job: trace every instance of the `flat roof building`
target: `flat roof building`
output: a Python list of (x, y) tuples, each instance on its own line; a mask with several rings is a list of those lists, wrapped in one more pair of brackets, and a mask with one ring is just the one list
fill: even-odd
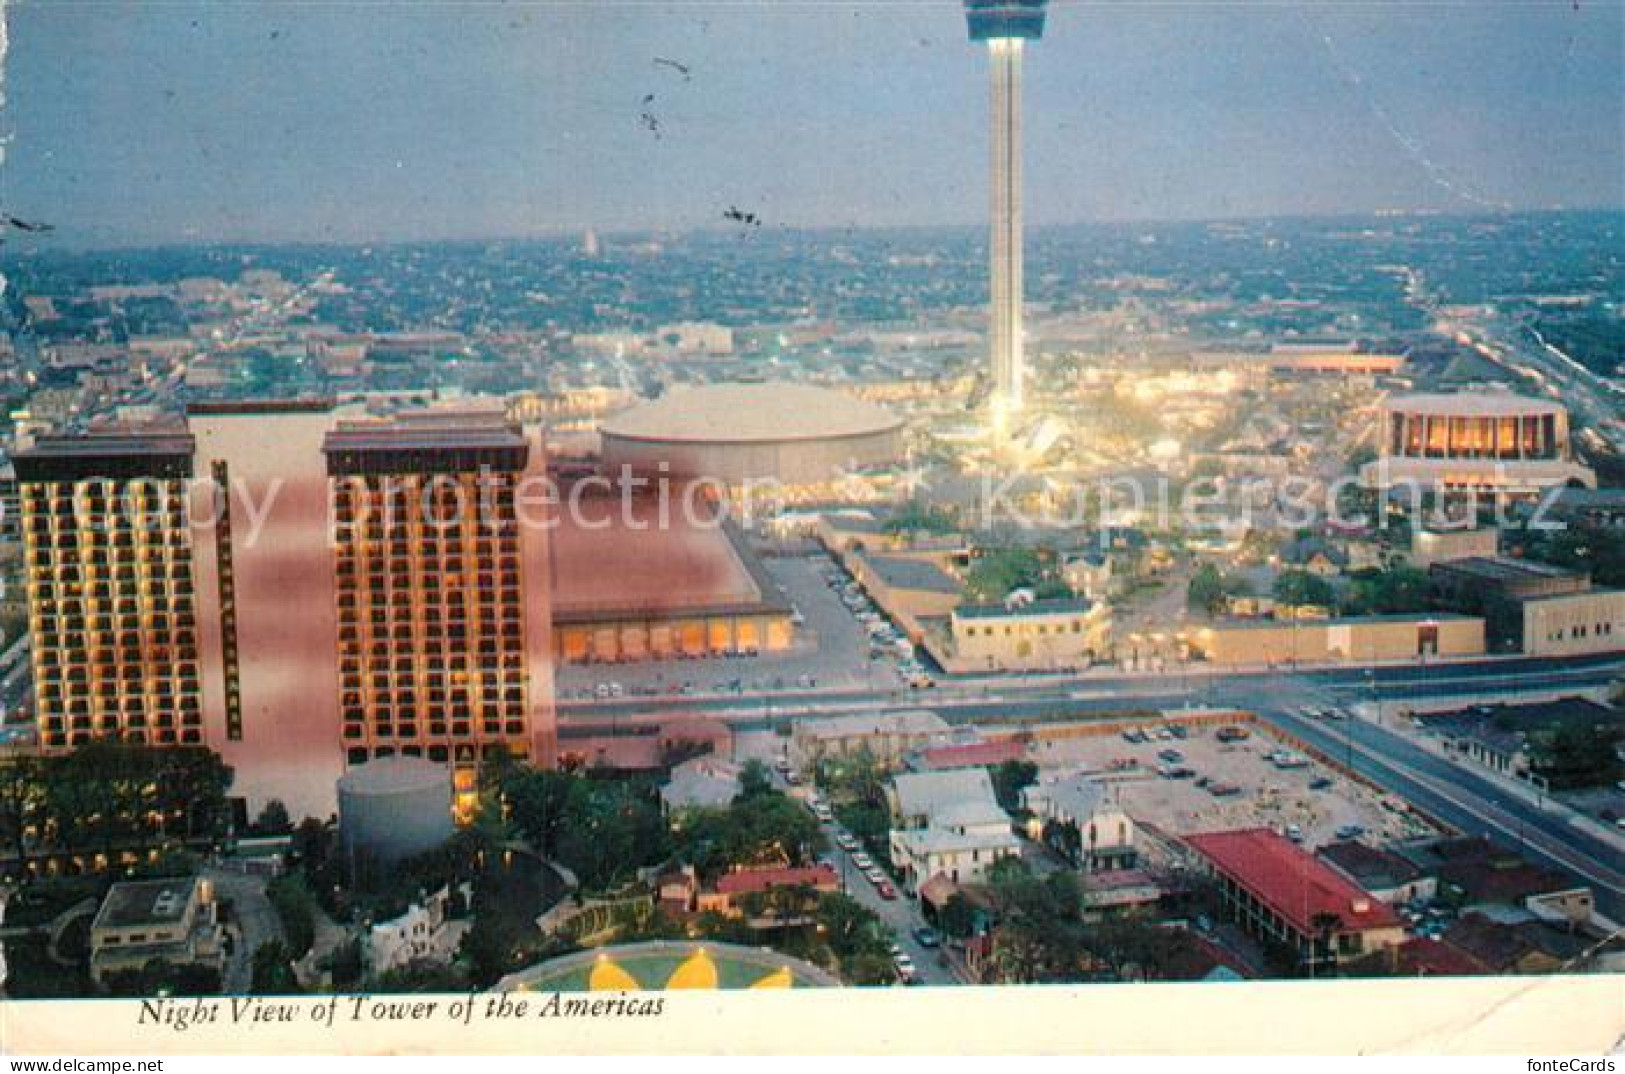
[(155, 958), (177, 965), (202, 966), (220, 970), (224, 961), (223, 930), (218, 922), (213, 892), (206, 880), (187, 878), (113, 883), (90, 926), (90, 972), (93, 980), (101, 984), (110, 973), (140, 970)]
[(738, 526), (715, 505), (705, 500), (686, 500), (693, 506), (663, 505), (658, 494), (602, 491), (573, 499), (580, 508), (560, 511), (552, 541), (554, 657), (561, 664), (603, 663), (785, 651), (794, 643), (793, 608)]

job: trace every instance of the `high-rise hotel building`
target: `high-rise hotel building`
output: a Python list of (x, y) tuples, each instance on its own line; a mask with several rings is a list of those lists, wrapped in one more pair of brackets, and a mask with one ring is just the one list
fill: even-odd
[(548, 537), (545, 497), (526, 500), (526, 479), (546, 477), (540, 437), (488, 411), (417, 412), (385, 418), (345, 417), (325, 400), (194, 405), (183, 427), (43, 439), (16, 458), (27, 548), (38, 718), (42, 748), (57, 751), (104, 737), (152, 745), (203, 744), (218, 751), (237, 773), (234, 789), (252, 808), (278, 797), (298, 816), (331, 813), (336, 779), (349, 767), (396, 753), (447, 763), (466, 789), (480, 758), (496, 747), (546, 765), (555, 755)]
[(43, 748), (56, 751), (104, 737), (155, 745), (202, 744), (205, 740), (192, 542), (187, 499), (193, 469), (193, 439), (179, 429), (153, 431), (141, 436), (92, 435), (72, 438), (45, 438), (17, 458), (38, 729)]

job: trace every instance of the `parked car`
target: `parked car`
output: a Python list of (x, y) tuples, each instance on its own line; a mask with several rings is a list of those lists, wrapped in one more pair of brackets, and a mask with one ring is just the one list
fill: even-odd
[(934, 930), (925, 926), (920, 926), (913, 931), (914, 938), (921, 946), (929, 949), (938, 947), (940, 943), (940, 938)]
[(860, 869), (867, 870), (873, 867), (873, 863), (870, 857), (866, 852), (858, 851), (853, 854), (854, 864)]
[(1364, 833), (1365, 829), (1361, 825), (1355, 824), (1349, 824), (1339, 827), (1334, 834), (1340, 840), (1351, 840), (1357, 838)]
[(889, 900), (895, 900), (897, 897), (897, 892), (891, 883), (884, 881), (876, 885), (877, 892), (882, 899)]

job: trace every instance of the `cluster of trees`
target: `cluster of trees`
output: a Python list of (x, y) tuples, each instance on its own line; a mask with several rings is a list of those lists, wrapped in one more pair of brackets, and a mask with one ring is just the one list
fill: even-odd
[(1401, 614), (1427, 611), (1431, 606), (1431, 584), (1427, 572), (1407, 565), (1396, 565), (1386, 569), (1355, 572), (1342, 601), (1342, 610), (1347, 614)]
[(1119, 918), (1087, 923), (1081, 916), (1081, 891), (1077, 874), (1063, 870), (1041, 877), (1019, 858), (1004, 858), (989, 871), (989, 909), (980, 911), (962, 896), (954, 896), (945, 908), (939, 925), (949, 936), (964, 937), (981, 927), (991, 927), (995, 973), (1000, 983), (1030, 983), (1111, 980), (1179, 980), (1198, 975), (1204, 968), (1180, 932), (1137, 919)]
[(893, 534), (923, 533), (937, 535), (954, 533), (959, 528), (952, 514), (944, 508), (917, 500), (911, 500), (895, 512), (886, 522), (884, 527), (887, 532)]
[(1036, 764), (1028, 760), (1013, 758), (994, 767), (991, 771), (991, 779), (996, 797), (1001, 807), (1013, 814), (1021, 810), (1021, 791), (1037, 782), (1038, 768)]
[(817, 768), (817, 782), (825, 792), (840, 823), (852, 836), (875, 853), (886, 853), (889, 841), (890, 813), (885, 794), (886, 770), (865, 746), (849, 757), (825, 759)]
[(317, 902), (308, 885), (304, 874), (299, 871), (289, 871), (272, 879), (266, 886), (266, 895), (280, 921), (283, 936), (293, 959), (302, 958), (313, 947), (316, 931)]
[(1568, 722), (1534, 732), (1530, 737), (1533, 769), (1548, 781), (1553, 790), (1562, 790), (1611, 785), (1625, 775), (1625, 764), (1619, 757), (1619, 746), (1625, 738), (1625, 728), (1616, 721), (1602, 721), (1592, 724)]
[[(1340, 588), (1329, 580), (1306, 570), (1293, 569), (1280, 572), (1272, 586), (1272, 596), (1278, 604), (1288, 606), (1320, 606), (1348, 615), (1393, 614), (1427, 611), (1431, 605), (1429, 579), (1426, 572), (1406, 565), (1397, 565), (1384, 569), (1370, 569), (1353, 572), (1346, 586)], [(1204, 563), (1196, 569), (1189, 584), (1187, 599), (1191, 608), (1214, 616), (1222, 613), (1231, 598), (1249, 594), (1252, 588), (1244, 577), (1224, 572), (1214, 564)]]
[(803, 806), (772, 788), (759, 768), (754, 779), (748, 767), (741, 794), (726, 808), (687, 809), (674, 821), (672, 835), (674, 853), (694, 866), (702, 879), (708, 882), (735, 866), (772, 865), (784, 862), (793, 865), (809, 864), (827, 845), (818, 821)]
[(508, 822), (539, 854), (568, 868), (587, 891), (609, 891), (630, 881), (638, 869), (664, 860), (670, 849), (668, 830), (654, 786), (646, 780), (596, 779), (579, 773), (512, 767), (495, 778), (498, 807)]
[(1273, 586), (1273, 596), (1278, 604), (1295, 607), (1314, 606), (1336, 609), (1338, 602), (1337, 589), (1324, 578), (1303, 570), (1287, 570), (1278, 575)]
[(1252, 591), (1250, 585), (1244, 577), (1223, 572), (1215, 564), (1203, 563), (1194, 572), (1187, 590), (1187, 603), (1191, 609), (1211, 615), (1221, 615), (1232, 597), (1247, 595)]
[(128, 850), (141, 852), (169, 844), (210, 842), (224, 837), (230, 818), (227, 796), (233, 773), (217, 754), (203, 747), (180, 747), (158, 750), (132, 745), (96, 743), (56, 756), (17, 756), (0, 763), (0, 843), (19, 866), (42, 854), (61, 851), (113, 852)]
[(220, 994), (222, 981), (219, 971), (211, 967), (198, 965), (182, 965), (154, 958), (141, 967), (107, 973), (102, 980), (102, 987), (109, 996), (123, 998), (148, 998), (160, 995), (183, 997), (214, 996)]
[(1056, 572), (1056, 557), (1052, 551), (1023, 547), (982, 548), (971, 562), (965, 578), (965, 595), (971, 602), (995, 602), (1003, 600), (1011, 591), (1022, 588), (1032, 589), (1038, 598), (1071, 596), (1072, 590)]
[(1528, 532), (1524, 538), (1524, 554), (1530, 558), (1590, 572), (1594, 584), (1600, 587), (1625, 587), (1625, 536), (1603, 529), (1567, 528), (1554, 531)]

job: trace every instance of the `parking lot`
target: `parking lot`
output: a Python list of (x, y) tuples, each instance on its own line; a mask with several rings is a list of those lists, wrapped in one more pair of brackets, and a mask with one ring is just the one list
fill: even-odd
[(1094, 736), (1047, 743), (1037, 753), (1042, 781), (1081, 771), (1103, 776), (1131, 817), (1176, 835), (1202, 831), (1264, 826), (1295, 836), (1310, 849), (1346, 837), (1379, 844), (1434, 835), (1434, 829), (1400, 802), (1294, 752), (1253, 726), (1245, 739), (1222, 742), (1214, 728), (1191, 727), (1183, 740), (1169, 733), (1140, 742), (1127, 741), (1122, 735)]

